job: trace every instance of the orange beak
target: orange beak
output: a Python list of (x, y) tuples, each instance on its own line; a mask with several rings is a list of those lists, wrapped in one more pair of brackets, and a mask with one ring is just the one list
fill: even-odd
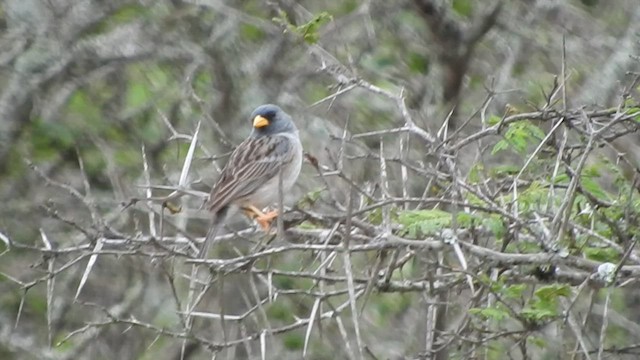
[(266, 126), (269, 125), (269, 120), (264, 117), (260, 115), (257, 115), (253, 120), (253, 126), (256, 128), (261, 128)]

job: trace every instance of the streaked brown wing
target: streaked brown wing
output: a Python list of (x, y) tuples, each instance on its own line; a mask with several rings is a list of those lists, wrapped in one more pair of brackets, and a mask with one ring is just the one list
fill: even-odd
[(267, 181), (278, 174), (279, 168), (291, 158), (291, 145), (286, 138), (278, 136), (267, 136), (258, 138), (249, 138), (242, 142), (234, 151), (216, 183), (212, 188), (209, 199), (206, 206), (208, 210), (216, 213), (221, 209), (235, 201), (251, 194)]

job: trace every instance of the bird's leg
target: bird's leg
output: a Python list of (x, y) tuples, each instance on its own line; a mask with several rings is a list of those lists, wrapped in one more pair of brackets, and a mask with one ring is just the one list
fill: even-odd
[(250, 218), (251, 219), (256, 219), (256, 218), (264, 216), (265, 214), (254, 206), (250, 205), (248, 206), (242, 207), (242, 209), (246, 216)]
[(268, 232), (271, 228), (271, 224), (272, 220), (278, 216), (278, 211), (274, 210), (267, 213), (264, 213), (255, 207), (250, 205), (243, 208), (244, 213), (250, 218), (256, 221), (263, 231)]
[(274, 218), (278, 217), (278, 212), (277, 210), (273, 210), (266, 213), (264, 213), (260, 216), (256, 217), (256, 219), (255, 219), (261, 227), (263, 231), (268, 232), (271, 228), (271, 224)]

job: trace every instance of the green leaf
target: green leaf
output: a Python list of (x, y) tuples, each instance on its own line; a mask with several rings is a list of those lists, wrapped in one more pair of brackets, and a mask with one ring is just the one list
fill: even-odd
[(600, 185), (599, 183), (592, 178), (585, 176), (580, 178), (581, 182), (582, 188), (598, 199), (603, 200), (611, 200), (611, 198)]
[(520, 171), (521, 167), (514, 165), (499, 165), (491, 169), (490, 174), (495, 177), (501, 177), (513, 175), (517, 175)]
[(488, 123), (486, 124), (492, 126), (498, 124), (502, 119), (501, 117), (494, 115), (493, 115), (489, 117), (486, 122)]
[(333, 18), (328, 12), (322, 12), (317, 14), (314, 18), (307, 23), (297, 27), (298, 32), (302, 34), (304, 39), (308, 43), (312, 44), (316, 43), (319, 37), (318, 32), (321, 26), (333, 20)]
[[(492, 151), (492, 155), (499, 151), (509, 148), (519, 154), (526, 155), (527, 148), (531, 145), (536, 145), (540, 143), (540, 141), (544, 139), (545, 133), (540, 128), (529, 121), (518, 121), (520, 122), (513, 123), (509, 125), (504, 135), (504, 139), (498, 142), (494, 147)], [(501, 141), (505, 141), (506, 145), (501, 143)]]
[(585, 247), (583, 250), (586, 257), (589, 259), (602, 262), (607, 262), (616, 263), (620, 258), (619, 253), (614, 249), (607, 247), (608, 248), (600, 247)]
[(502, 292), (505, 296), (506, 297), (512, 299), (517, 299), (521, 298), (523, 294), (526, 289), (526, 284), (514, 284), (516, 285), (511, 285), (504, 288)]
[(547, 307), (538, 306), (536, 307), (526, 307), (521, 311), (521, 315), (525, 317), (526, 319), (534, 321), (540, 321), (555, 317), (557, 315), (557, 311), (555, 309)]
[(309, 206), (313, 206), (318, 199), (320, 199), (321, 196), (324, 190), (324, 188), (322, 187), (318, 187), (307, 193), (298, 203), (299, 206), (304, 207), (307, 205)]
[(565, 297), (570, 296), (571, 292), (571, 288), (567, 285), (559, 284), (554, 284), (550, 285), (544, 286), (536, 290), (534, 294), (537, 297), (542, 300), (555, 299), (560, 296)]
[(481, 218), (478, 216), (473, 214), (461, 212), (460, 211), (457, 215), (457, 221), (459, 226), (463, 228), (469, 228), (480, 223)]
[(319, 228), (318, 227), (318, 226), (310, 222), (305, 220), (300, 224), (296, 227), (299, 229), (305, 229), (310, 230)]
[(316, 15), (307, 23), (297, 26), (291, 23), (287, 15), (284, 11), (280, 11), (279, 16), (272, 19), (275, 22), (285, 27), (285, 32), (288, 31), (301, 36), (304, 41), (310, 44), (314, 44), (319, 40), (319, 36), (318, 32), (321, 26), (333, 20), (333, 18), (328, 12), (322, 12)]
[(601, 176), (600, 165), (596, 166), (589, 166), (585, 167), (582, 173), (584, 176), (593, 177), (599, 177)]
[(414, 210), (401, 212), (398, 218), (398, 222), (404, 227), (400, 235), (407, 235), (413, 238), (421, 237), (427, 235), (433, 235), (438, 231), (448, 226), (450, 226), (452, 217), (450, 213), (437, 209), (430, 210)]
[(483, 225), (487, 227), (494, 235), (497, 239), (501, 239), (505, 236), (506, 230), (502, 218), (498, 215), (491, 215), (483, 220)]
[(636, 114), (634, 115), (634, 119), (636, 122), (640, 122), (640, 108), (636, 107), (634, 107), (630, 109), (625, 113), (630, 114)]
[(540, 127), (536, 126), (531, 123), (527, 122), (526, 130), (527, 130), (529, 135), (534, 138), (538, 140), (542, 141), (545, 137), (546, 136), (544, 132)]
[(518, 136), (514, 136), (511, 140), (511, 144), (510, 144), (515, 151), (519, 153), (523, 153), (526, 151), (527, 143), (526, 139), (521, 135), (523, 134), (518, 134)]
[(569, 297), (571, 293), (571, 289), (568, 285), (558, 284), (553, 284), (551, 285), (541, 287), (535, 291), (534, 296), (522, 310), (520, 314), (527, 319), (533, 321), (541, 321), (558, 316), (558, 297)]
[(469, 309), (469, 313), (473, 315), (478, 315), (486, 319), (494, 320), (499, 321), (503, 320), (509, 317), (509, 313), (504, 308), (500, 307), (492, 307), (488, 308), (473, 308)]
[(481, 181), (481, 176), (480, 176), (484, 170), (484, 166), (480, 163), (477, 163), (472, 166), (468, 176), (468, 180), (475, 183)]
[(568, 174), (564, 173), (563, 174), (559, 174), (552, 180), (554, 180), (554, 184), (559, 185), (564, 185), (569, 183), (569, 178)]
[(509, 148), (509, 143), (505, 140), (499, 140), (494, 146), (491, 152), (492, 155), (494, 155), (499, 152), (500, 152)]

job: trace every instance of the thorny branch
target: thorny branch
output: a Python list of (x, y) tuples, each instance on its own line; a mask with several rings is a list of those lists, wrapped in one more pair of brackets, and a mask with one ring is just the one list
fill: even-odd
[[(519, 348), (526, 359), (527, 337), (566, 321), (575, 339), (575, 348), (587, 357), (638, 352), (638, 345), (611, 348), (604, 342), (608, 328), (629, 326), (612, 307), (612, 291), (634, 287), (640, 275), (640, 254), (637, 248), (637, 168), (616, 180), (628, 182), (605, 197), (595, 189), (588, 167), (601, 150), (639, 130), (640, 109), (625, 103), (613, 108), (572, 108), (552, 101), (565, 86), (554, 86), (543, 108), (525, 112), (508, 112), (491, 124), (484, 114), (497, 93), (490, 91), (480, 109), (454, 132), (444, 136), (420, 125), (424, 115), (410, 108), (405, 88), (386, 89), (350, 71), (319, 45), (305, 45), (318, 62), (319, 70), (336, 81), (338, 90), (308, 107), (335, 101), (358, 90), (394, 108), (393, 127), (352, 134), (348, 121), (340, 135), (333, 135), (336, 151), (327, 145), (328, 157), (307, 156), (321, 189), (304, 196), (278, 220), (278, 236), (263, 235), (251, 227), (231, 227), (217, 237), (210, 258), (198, 259), (208, 214), (198, 208), (207, 192), (199, 191), (193, 178), (197, 151), (216, 161), (195, 122), (187, 129), (179, 127), (162, 111), (157, 111), (172, 140), (191, 144), (178, 179), (156, 176), (147, 158), (148, 147), (142, 147), (143, 183), (123, 206), (98, 204), (78, 153), (83, 182), (78, 187), (52, 178), (38, 166), (28, 163), (42, 183), (83, 209), (85, 217), (66, 216), (67, 209), (52, 200), (43, 207), (52, 219), (69, 228), (74, 236), (51, 234), (44, 225), (37, 243), (19, 241), (0, 231), (6, 254), (25, 254), (39, 258), (28, 272), (21, 269), (0, 274), (14, 290), (23, 293), (15, 323), (0, 320), (0, 343), (24, 350), (31, 346), (27, 338), (10, 339), (11, 328), (18, 326), (26, 301), (42, 287), (46, 293), (47, 338), (53, 346), (66, 346), (70, 355), (81, 354), (92, 339), (111, 329), (150, 336), (149, 348), (164, 340), (175, 340), (177, 358), (187, 358), (194, 347), (215, 355), (225, 351), (260, 351), (263, 359), (274, 338), (304, 332), (303, 351), (332, 328), (344, 347), (340, 354), (353, 359), (375, 356), (374, 337), (365, 329), (388, 296), (421, 303), (427, 315), (403, 309), (410, 316), (428, 317), (424, 329), (412, 329), (426, 342), (406, 352), (419, 358), (432, 358), (446, 349), (459, 348), (461, 356), (480, 358), (488, 345), (501, 340)], [(210, 58), (207, 49), (191, 44), (156, 48), (105, 46), (118, 43), (131, 44), (150, 36), (136, 22), (123, 31), (81, 43), (79, 54), (95, 53), (103, 60), (131, 61), (157, 50), (168, 58), (190, 59), (181, 101), (191, 101), (227, 148), (233, 143), (208, 109), (211, 105), (193, 90), (193, 74)], [(502, 6), (497, 4), (464, 35), (461, 26), (440, 14), (431, 1), (414, 1), (443, 46), (454, 41), (458, 49), (455, 78), (445, 97), (456, 97), (473, 48), (496, 22)], [(492, 171), (490, 148), (520, 126), (546, 125), (567, 135), (562, 144), (554, 143), (555, 133), (529, 140), (525, 163), (515, 173)], [(533, 318), (531, 297), (547, 284), (569, 290), (555, 312)], [(594, 294), (606, 286), (603, 320), (595, 326), (589, 317), (579, 318), (587, 288)], [(276, 26), (213, 0), (206, 5), (277, 34)], [(123, 293), (83, 302), (83, 296), (91, 297), (90, 287), (123, 280)], [(429, 219), (403, 220), (436, 210), (446, 213), (449, 219), (430, 229)], [(82, 306), (98, 310), (64, 325), (63, 313)], [(144, 279), (112, 279), (105, 267), (122, 267)], [(361, 179), (350, 169), (353, 164), (376, 167), (376, 179)], [(36, 357), (47, 359), (65, 358), (46, 348), (30, 347)], [(628, 153), (620, 152), (608, 164), (612, 170), (620, 163), (635, 166)], [(460, 154), (479, 151), (477, 166), (465, 167)], [(5, 99), (0, 99), (7, 113), (22, 113)], [(146, 294), (147, 284), (161, 282), (159, 293)], [(92, 70), (96, 77), (112, 72), (112, 66)], [(464, 131), (470, 122), (483, 122), (479, 131)], [(80, 83), (58, 94), (60, 104)], [(373, 151), (362, 142), (377, 138), (379, 146)], [(601, 340), (595, 346), (584, 335), (591, 332)], [(509, 317), (508, 329), (500, 328), (499, 317)], [(183, 207), (166, 207), (169, 201), (182, 201)], [(71, 66), (71, 59), (64, 58), (61, 67)], [(599, 256), (585, 256), (585, 247)], [(611, 221), (620, 207), (625, 213)], [(537, 191), (534, 201), (525, 197)], [(222, 35), (211, 34), (211, 43)]]

